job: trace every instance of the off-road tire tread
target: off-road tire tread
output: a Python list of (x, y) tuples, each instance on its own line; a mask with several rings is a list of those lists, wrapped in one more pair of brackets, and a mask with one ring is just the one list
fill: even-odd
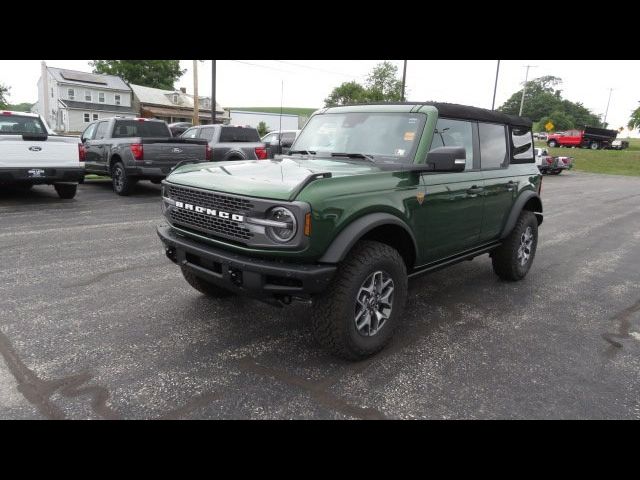
[[(404, 262), (397, 250), (385, 244), (374, 241), (360, 241), (339, 265), (333, 280), (327, 290), (314, 299), (312, 319), (314, 334), (317, 341), (334, 355), (347, 360), (358, 360), (374, 354), (376, 352), (360, 351), (348, 348), (344, 341), (344, 322), (340, 314), (345, 303), (350, 304), (352, 299), (348, 293), (361, 270), (368, 268), (371, 263), (381, 258), (388, 258), (401, 265), (404, 274), (401, 280), (405, 285), (397, 285), (396, 288), (404, 288), (405, 293), (408, 288), (408, 279)], [(388, 335), (388, 339), (375, 350), (380, 351), (391, 339), (393, 335)], [(387, 326), (395, 329), (394, 322)], [(393, 306), (402, 309), (404, 305)], [(402, 316), (402, 311), (399, 312), (398, 318)]]
[[(517, 270), (517, 265), (514, 259), (514, 251), (517, 251), (520, 240), (520, 236), (531, 219), (537, 227), (537, 220), (533, 212), (523, 209), (512, 231), (500, 247), (493, 251), (492, 257), (492, 264), (494, 271), (501, 279), (509, 281), (519, 281), (527, 275), (521, 276)], [(535, 256), (535, 249), (530, 259), (530, 266), (533, 261)], [(535, 242), (537, 248), (537, 230)]]

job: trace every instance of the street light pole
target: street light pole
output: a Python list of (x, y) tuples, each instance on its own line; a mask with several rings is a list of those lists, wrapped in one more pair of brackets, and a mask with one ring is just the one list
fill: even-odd
[(532, 65), (526, 65), (526, 70), (525, 81), (524, 83), (522, 96), (519, 114), (519, 116), (522, 116), (523, 107), (526, 90), (526, 87), (528, 79), (529, 68), (533, 67), (534, 68), (538, 66)]
[(194, 88), (194, 108), (193, 125), (199, 125), (199, 114), (198, 81), (197, 64), (197, 60), (193, 60), (193, 66)]
[(403, 72), (402, 83), (402, 100), (404, 103), (405, 99), (405, 92), (406, 76), (407, 60), (404, 60)]
[(613, 89), (611, 87), (609, 95), (606, 109), (603, 122), (603, 128), (605, 128), (607, 127), (606, 120), (610, 103), (611, 95)]
[(498, 77), (500, 65), (500, 60), (497, 61), (497, 66), (495, 80), (493, 97), (492, 104), (492, 110), (494, 110), (495, 100), (497, 88)]

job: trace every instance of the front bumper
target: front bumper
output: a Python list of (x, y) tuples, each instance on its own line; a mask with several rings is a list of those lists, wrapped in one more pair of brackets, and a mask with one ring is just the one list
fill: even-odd
[(260, 259), (232, 253), (203, 244), (179, 235), (170, 226), (165, 225), (157, 227), (157, 232), (165, 247), (167, 257), (180, 266), (188, 268), (196, 275), (226, 289), (250, 296), (261, 297), (279, 295), (297, 296), (304, 297), (319, 293), (326, 289), (333, 277), (337, 267), (335, 265), (299, 264)]
[(50, 168), (51, 167), (0, 168), (0, 184), (24, 183), (41, 184), (48, 184), (60, 182), (72, 182), (76, 183), (80, 181), (84, 178), (85, 172), (84, 166), (79, 167), (70, 167), (60, 168), (56, 167)]

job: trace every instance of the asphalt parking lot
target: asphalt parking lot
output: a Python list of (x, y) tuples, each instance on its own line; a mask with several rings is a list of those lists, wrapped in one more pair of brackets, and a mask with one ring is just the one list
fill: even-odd
[(117, 197), (106, 182), (82, 184), (74, 200), (59, 200), (52, 187), (40, 186), (29, 192), (0, 189), (0, 418), (326, 418), (554, 418), (640, 418), (640, 178), (569, 173), (545, 177), (542, 194), (546, 213), (534, 266), (523, 282), (505, 284), (494, 275), (487, 255), (417, 279), (412, 282), (404, 322), (390, 346), (375, 358), (354, 364), (334, 359), (314, 343), (308, 313), (311, 305), (299, 304), (283, 309), (246, 299), (209, 300), (188, 286), (175, 266), (165, 258), (154, 227), (161, 222), (159, 186), (142, 181), (132, 197)]

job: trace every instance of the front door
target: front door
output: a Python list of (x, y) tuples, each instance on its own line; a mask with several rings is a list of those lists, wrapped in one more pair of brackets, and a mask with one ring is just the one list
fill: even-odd
[(478, 243), (482, 223), (484, 196), (484, 179), (479, 167), (479, 160), (477, 152), (477, 127), (474, 122), (439, 118), (437, 122), (431, 149), (444, 146), (461, 146), (465, 148), (466, 156), (466, 164), (464, 172), (448, 173), (430, 173), (422, 175), (422, 203), (418, 210), (417, 223), (424, 263), (428, 263), (451, 256), (473, 247)]

